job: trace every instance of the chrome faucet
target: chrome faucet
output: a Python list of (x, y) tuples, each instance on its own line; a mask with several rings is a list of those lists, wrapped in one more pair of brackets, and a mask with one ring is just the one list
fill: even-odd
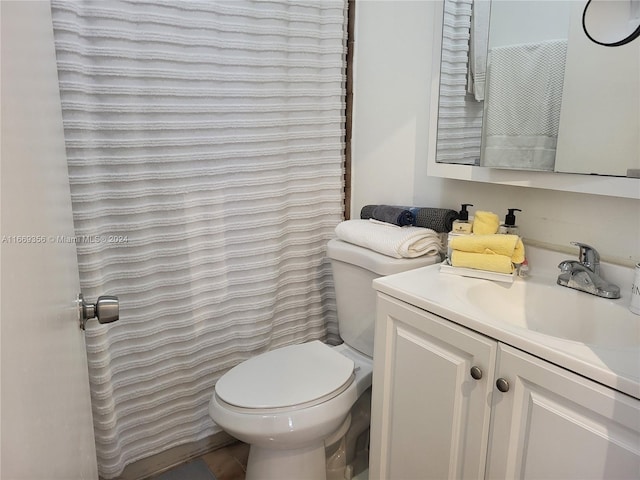
[(572, 245), (576, 245), (580, 248), (578, 260), (566, 260), (560, 263), (558, 267), (561, 271), (557, 279), (557, 284), (592, 294), (601, 297), (615, 299), (620, 297), (620, 291), (619, 287), (604, 280), (600, 275), (600, 257), (597, 251), (591, 246), (577, 242), (571, 242)]

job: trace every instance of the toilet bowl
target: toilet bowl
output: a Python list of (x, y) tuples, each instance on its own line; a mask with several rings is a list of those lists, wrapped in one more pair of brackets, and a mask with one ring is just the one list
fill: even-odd
[(345, 345), (330, 347), (318, 341), (308, 343), (283, 347), (252, 358), (231, 370), (218, 381), (215, 392), (209, 406), (209, 414), (215, 422), (231, 435), (251, 445), (246, 478), (250, 480), (256, 478), (265, 479), (278, 478), (325, 479), (325, 440), (341, 429), (346, 432), (351, 408), (362, 393), (371, 386), (372, 360)]
[[(231, 369), (217, 381), (209, 407), (209, 415), (226, 432), (250, 445), (246, 480), (290, 479), (325, 480), (327, 476), (326, 447), (342, 438), (354, 444), (358, 434), (367, 428), (362, 418), (364, 409), (360, 406), (357, 415), (358, 432), (348, 435), (351, 425), (351, 411), (359, 398), (370, 399), (362, 395), (371, 387), (374, 325), (375, 321), (375, 293), (370, 283), (377, 277), (435, 263), (438, 257), (422, 257), (415, 259), (396, 259), (337, 240), (331, 240), (327, 246), (333, 269), (340, 334), (345, 343), (332, 347), (318, 341), (283, 347), (255, 356)], [(353, 457), (354, 445), (341, 445), (333, 460), (345, 451)], [(350, 471), (349, 460), (337, 459), (345, 463), (345, 471)], [(335, 460), (332, 465), (332, 477), (335, 473)]]

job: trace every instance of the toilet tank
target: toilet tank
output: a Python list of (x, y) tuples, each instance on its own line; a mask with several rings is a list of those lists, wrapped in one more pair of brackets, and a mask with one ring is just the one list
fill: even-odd
[(341, 338), (349, 346), (370, 357), (373, 357), (374, 333), (376, 306), (376, 293), (372, 286), (373, 280), (379, 277), (402, 272), (408, 270), (433, 264), (440, 261), (440, 256), (424, 256), (411, 259), (397, 259), (336, 239), (328, 241), (327, 254), (331, 262), (336, 296), (338, 324)]

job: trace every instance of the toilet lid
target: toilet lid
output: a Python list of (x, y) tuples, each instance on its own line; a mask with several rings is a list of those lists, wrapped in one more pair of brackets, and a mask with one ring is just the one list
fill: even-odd
[(292, 406), (314, 401), (339, 389), (350, 380), (354, 369), (354, 362), (318, 340), (307, 343), (279, 348), (249, 359), (233, 368), (219, 379), (215, 387), (216, 394), (225, 402), (241, 408), (268, 409)]

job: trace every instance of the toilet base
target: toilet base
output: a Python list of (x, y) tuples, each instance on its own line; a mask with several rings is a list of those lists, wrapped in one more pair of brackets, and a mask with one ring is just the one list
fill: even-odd
[(247, 466), (246, 480), (274, 480), (293, 479), (326, 480), (325, 453), (324, 441), (318, 444), (295, 450), (286, 450), (268, 449), (251, 444)]

